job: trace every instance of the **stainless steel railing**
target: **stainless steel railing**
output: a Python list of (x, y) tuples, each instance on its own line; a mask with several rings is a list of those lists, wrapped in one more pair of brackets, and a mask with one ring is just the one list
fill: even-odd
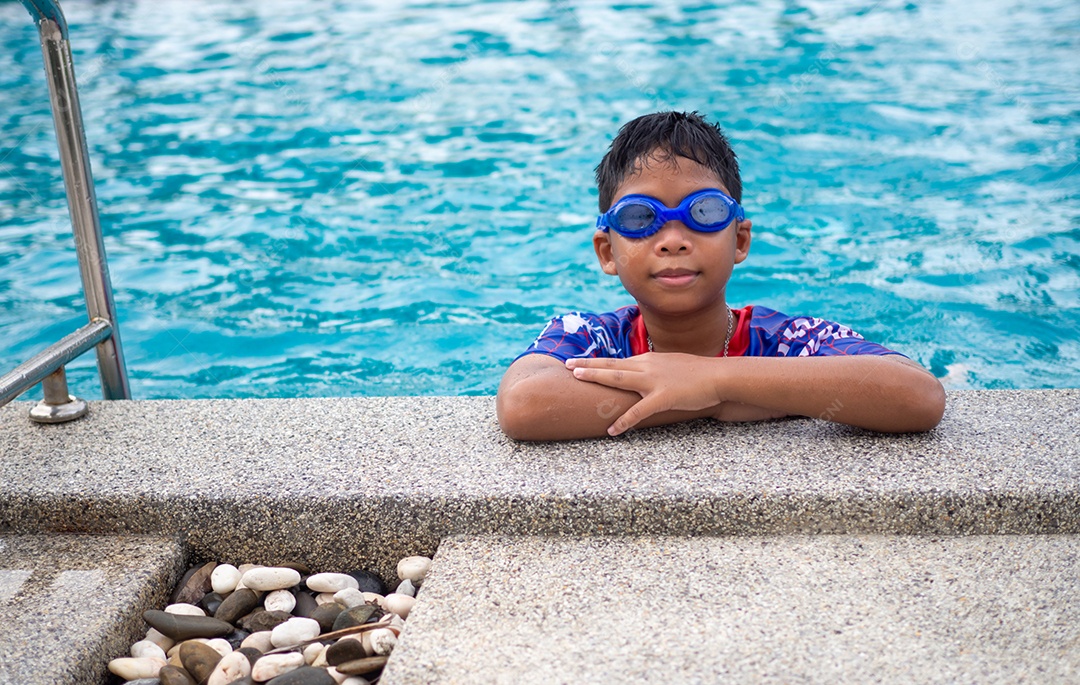
[(75, 419), (86, 413), (86, 403), (68, 394), (64, 365), (95, 346), (104, 399), (130, 399), (130, 391), (116, 318), (116, 312), (101, 231), (96, 199), (77, 91), (67, 25), (59, 4), (54, 0), (21, 0), (38, 25), (62, 170), (87, 308), (90, 322), (0, 378), (0, 407), (40, 381), (43, 385), (45, 399), (30, 412), (31, 420), (54, 423)]

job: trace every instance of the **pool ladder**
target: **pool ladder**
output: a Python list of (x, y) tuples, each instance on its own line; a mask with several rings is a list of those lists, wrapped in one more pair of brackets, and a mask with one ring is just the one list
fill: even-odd
[(79, 418), (88, 412), (86, 402), (69, 394), (64, 366), (95, 346), (104, 400), (131, 398), (121, 344), (80, 107), (78, 98), (67, 24), (57, 0), (21, 0), (38, 25), (63, 176), (87, 308), (90, 322), (62, 339), (0, 378), (0, 407), (40, 382), (45, 398), (30, 411), (30, 419), (43, 423), (59, 423)]

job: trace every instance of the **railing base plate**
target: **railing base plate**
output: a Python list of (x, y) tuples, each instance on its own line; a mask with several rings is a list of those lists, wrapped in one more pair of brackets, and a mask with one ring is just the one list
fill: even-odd
[(68, 395), (69, 402), (58, 404), (50, 404), (42, 401), (31, 410), (29, 416), (32, 421), (51, 424), (67, 422), (80, 418), (88, 413), (88, 403), (74, 396)]

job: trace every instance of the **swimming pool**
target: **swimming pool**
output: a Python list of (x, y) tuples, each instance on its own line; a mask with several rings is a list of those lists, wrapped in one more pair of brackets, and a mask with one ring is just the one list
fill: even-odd
[[(735, 271), (728, 301), (836, 319), (923, 362), (951, 388), (1072, 387), (1080, 386), (1080, 127), (1080, 6), (1073, 2), (985, 2), (977, 14), (955, 3), (849, 2), (828, 3), (520, 2), (316, 3), (287, 0), (195, 4), (139, 1), (65, 3), (133, 396), (140, 398), (493, 393), (504, 368), (554, 314), (571, 309), (607, 310), (630, 302), (616, 281), (600, 274), (589, 246), (597, 201), (591, 172), (620, 123), (656, 108), (696, 109), (723, 123), (744, 166), (744, 204), (756, 227), (750, 258)], [(86, 321), (35, 28), (20, 3), (0, 5), (0, 365), (4, 372)], [(87, 398), (100, 393), (91, 354), (68, 367), (73, 391)]]

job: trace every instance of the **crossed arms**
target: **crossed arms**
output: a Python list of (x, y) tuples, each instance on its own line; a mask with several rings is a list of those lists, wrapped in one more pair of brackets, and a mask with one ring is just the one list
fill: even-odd
[(722, 421), (754, 421), (793, 415), (820, 418), (882, 432), (914, 432), (931, 430), (939, 423), (944, 412), (945, 394), (940, 382), (918, 364), (898, 355), (876, 355), (779, 358), (765, 357), (710, 358), (678, 353), (650, 353), (625, 359), (571, 359), (566, 363), (544, 354), (530, 354), (515, 361), (505, 374), (498, 390), (497, 407), (500, 426), (509, 437), (520, 440), (559, 440), (617, 435), (633, 427), (648, 427), (710, 417)]

